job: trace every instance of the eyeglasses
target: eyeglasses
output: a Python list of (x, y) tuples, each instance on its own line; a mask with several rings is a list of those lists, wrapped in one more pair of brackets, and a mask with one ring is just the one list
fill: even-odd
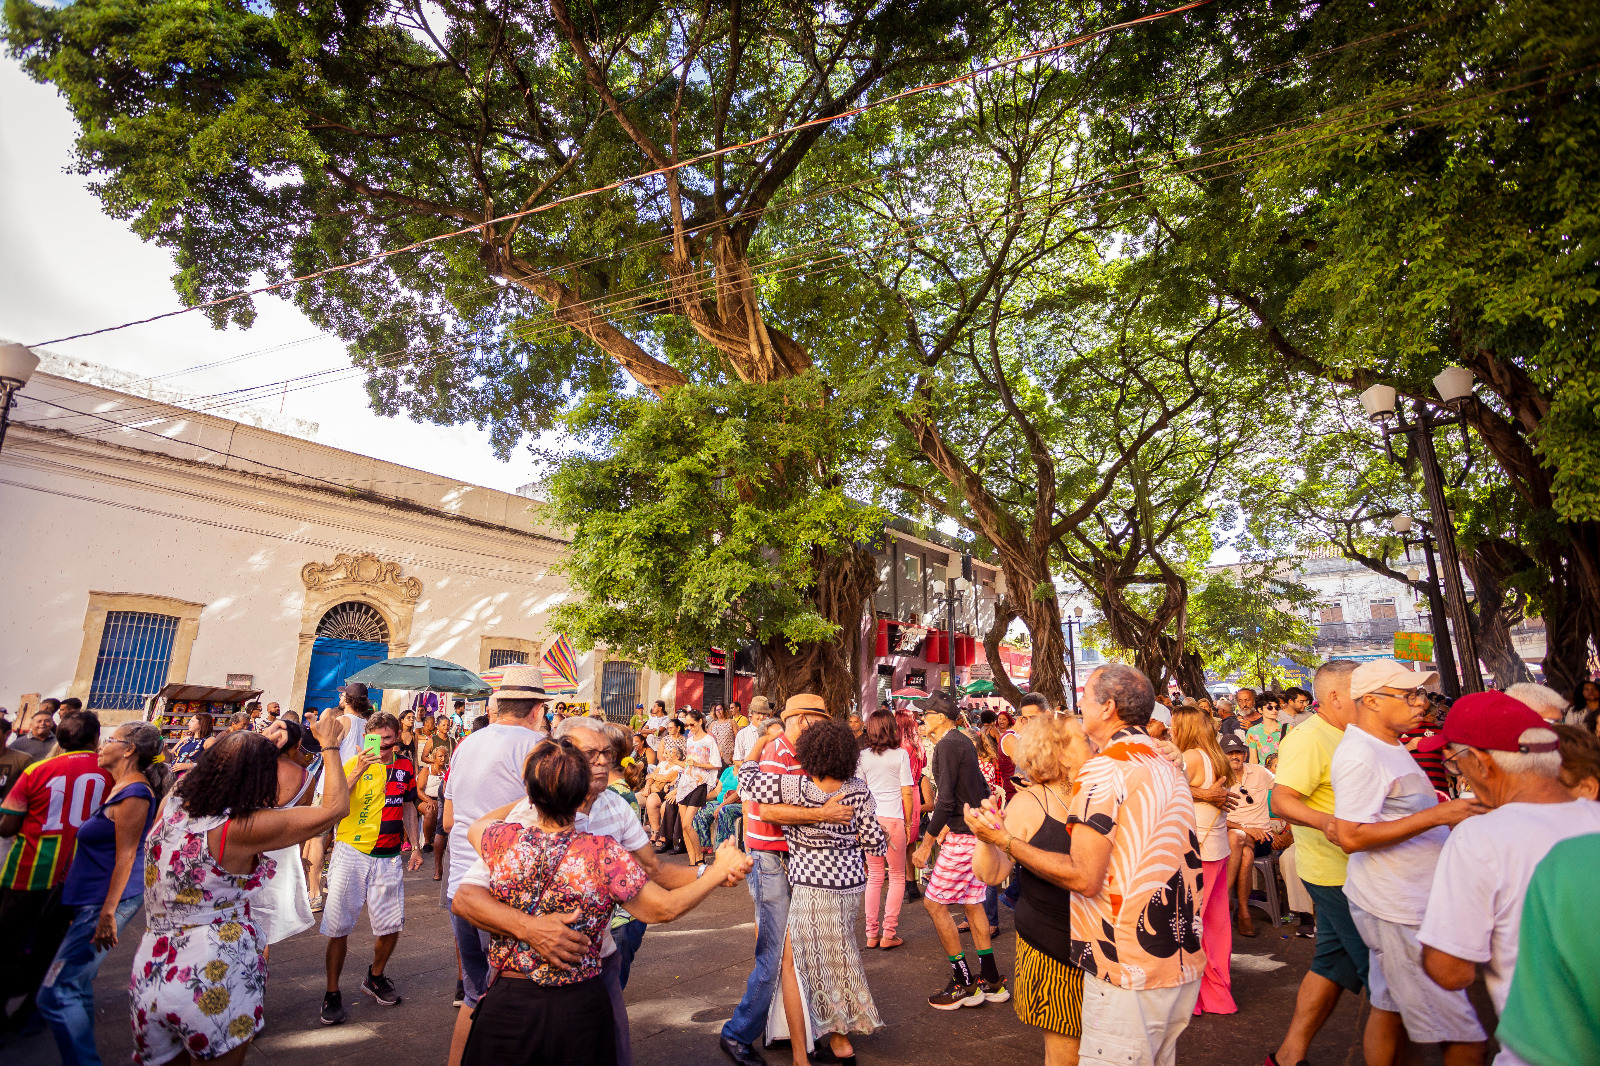
[(1448, 773), (1461, 777), (1462, 773), (1458, 760), (1464, 755), (1468, 754), (1468, 750), (1464, 749), (1453, 753), (1444, 753), (1441, 758), (1441, 764)]
[(591, 764), (598, 765), (610, 764), (611, 760), (611, 752), (609, 748), (603, 749), (591, 749), (575, 746), (577, 750), (583, 754)]

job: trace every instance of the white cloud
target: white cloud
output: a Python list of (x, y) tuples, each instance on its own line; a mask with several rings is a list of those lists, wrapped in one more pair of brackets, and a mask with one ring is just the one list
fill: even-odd
[[(106, 216), (82, 177), (69, 172), (76, 127), (65, 104), (52, 87), (33, 83), (12, 59), (0, 57), (0, 336), (29, 344), (179, 308), (170, 280), (176, 269), (168, 253), (135, 237), (124, 223)], [(339, 339), (320, 332), (287, 302), (259, 297), (257, 324), (249, 330), (213, 331), (200, 315), (192, 314), (55, 346), (51, 350), (142, 375), (159, 375), (301, 340), (292, 346), (203, 371), (165, 378), (162, 383), (196, 394), (216, 393), (349, 364)], [(337, 380), (256, 403), (263, 409), (319, 423), (321, 442), (441, 475), (508, 491), (537, 478), (536, 464), (523, 450), (503, 464), (492, 456), (487, 433), (468, 427), (443, 428), (373, 415), (359, 377), (329, 375)]]

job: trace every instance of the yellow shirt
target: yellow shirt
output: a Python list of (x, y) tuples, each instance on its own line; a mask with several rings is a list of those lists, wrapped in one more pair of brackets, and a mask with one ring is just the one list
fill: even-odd
[(736, 726), (741, 729), (747, 727), (749, 724), (749, 719), (744, 715), (742, 714), (735, 717), (734, 721)]
[[(1331, 783), (1330, 768), (1334, 753), (1343, 738), (1343, 733), (1320, 715), (1314, 715), (1288, 732), (1279, 744), (1275, 785), (1286, 786), (1301, 795), (1312, 810), (1328, 814), (1334, 813), (1334, 791)], [(1296, 850), (1296, 869), (1302, 880), (1315, 885), (1330, 887), (1345, 885), (1348, 856), (1320, 831), (1306, 826), (1293, 825)]]

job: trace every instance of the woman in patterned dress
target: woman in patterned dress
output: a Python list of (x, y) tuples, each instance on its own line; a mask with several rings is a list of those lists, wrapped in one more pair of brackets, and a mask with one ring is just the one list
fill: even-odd
[[(278, 809), (278, 750), (266, 737), (247, 731), (222, 736), (165, 802), (146, 842), (146, 929), (134, 959), (129, 995), (136, 1061), (143, 1066), (172, 1062), (216, 1062), (231, 1066), (241, 1063), (254, 1036), (262, 1026), (265, 979), (264, 940), (251, 913), (251, 898), (273, 873), (274, 862), (264, 854), (320, 835), (349, 813), (348, 787), (344, 773), (324, 773), (322, 806)], [(314, 734), (324, 747), (337, 747), (340, 723), (331, 712), (318, 721)]]
[(669, 892), (652, 882), (631, 855), (612, 837), (574, 831), (575, 816), (587, 797), (591, 778), (589, 757), (567, 739), (541, 741), (523, 767), (529, 803), (539, 819), (535, 826), (499, 820), (506, 807), (480, 818), (468, 829), (470, 841), (488, 867), (493, 897), (528, 914), (576, 915), (569, 927), (588, 937), (588, 947), (570, 969), (550, 962), (517, 937), (493, 933), (489, 953), (490, 966), (498, 975), (477, 1007), (462, 1058), (462, 1066), (612, 1066), (616, 1063), (615, 1022), (599, 959), (604, 933), (616, 904), (625, 904), (633, 918), (646, 923), (666, 922), (687, 913), (723, 884), (740, 880), (752, 863), (734, 845), (722, 847), (707, 875)]
[(833, 1061), (853, 1061), (854, 1053), (848, 1033), (870, 1033), (883, 1026), (865, 976), (856, 935), (856, 921), (862, 911), (866, 884), (865, 855), (885, 856), (889, 840), (876, 815), (876, 802), (864, 781), (854, 776), (860, 749), (849, 727), (832, 719), (814, 724), (801, 735), (794, 749), (804, 775), (763, 773), (758, 767), (763, 749), (778, 733), (761, 738), (739, 770), (740, 794), (749, 801), (819, 807), (836, 799), (854, 809), (852, 822), (841, 825), (826, 823), (783, 827), (789, 848), (788, 874), (792, 890), (782, 968), (781, 989), (795, 1066), (809, 1066), (805, 1010), (818, 1040), (828, 1033)]

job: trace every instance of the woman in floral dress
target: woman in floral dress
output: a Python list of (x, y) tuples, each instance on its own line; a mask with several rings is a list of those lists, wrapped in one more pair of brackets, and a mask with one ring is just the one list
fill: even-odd
[[(278, 748), (264, 736), (246, 731), (223, 736), (182, 780), (164, 804), (146, 842), (145, 888), (146, 930), (134, 958), (129, 1000), (137, 1063), (148, 1066), (171, 1062), (213, 1061), (232, 1066), (242, 1061), (252, 1039), (263, 1024), (266, 943), (251, 913), (251, 898), (272, 874), (275, 862), (263, 854), (319, 836), (348, 813), (349, 797), (345, 774), (324, 772), (322, 805), (278, 809)], [(338, 745), (339, 722), (331, 712), (318, 721), (313, 733), (325, 747)]]

